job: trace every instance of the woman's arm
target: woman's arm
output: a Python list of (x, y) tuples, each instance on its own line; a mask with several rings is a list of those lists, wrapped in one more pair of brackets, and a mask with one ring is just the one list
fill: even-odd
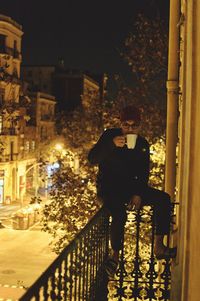
[(91, 164), (98, 164), (102, 162), (107, 157), (112, 153), (116, 146), (115, 145), (113, 142), (113, 138), (111, 134), (110, 130), (106, 130), (99, 139), (97, 143), (93, 146), (88, 155), (88, 159)]

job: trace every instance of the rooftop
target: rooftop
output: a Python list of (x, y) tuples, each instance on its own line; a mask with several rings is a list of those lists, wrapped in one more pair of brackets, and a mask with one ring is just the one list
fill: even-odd
[(0, 14), (0, 21), (4, 21), (10, 23), (11, 24), (20, 30), (22, 30), (22, 25), (19, 24), (11, 18), (11, 17)]

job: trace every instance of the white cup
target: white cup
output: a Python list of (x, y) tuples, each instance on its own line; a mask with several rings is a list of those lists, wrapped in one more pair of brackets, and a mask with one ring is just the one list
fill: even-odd
[(127, 134), (126, 137), (126, 142), (128, 149), (134, 149), (136, 144), (137, 136), (139, 135), (135, 134)]

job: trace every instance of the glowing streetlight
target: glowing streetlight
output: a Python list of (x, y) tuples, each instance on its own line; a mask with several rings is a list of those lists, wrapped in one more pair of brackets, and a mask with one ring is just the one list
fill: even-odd
[(61, 144), (57, 144), (56, 143), (55, 148), (57, 151), (62, 151), (63, 149), (63, 145)]

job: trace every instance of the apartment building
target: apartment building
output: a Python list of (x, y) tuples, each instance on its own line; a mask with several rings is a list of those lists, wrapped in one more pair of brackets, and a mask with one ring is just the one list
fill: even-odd
[(58, 109), (66, 111), (71, 110), (75, 108), (80, 105), (87, 106), (92, 99), (99, 99), (102, 101), (104, 100), (106, 93), (107, 78), (106, 74), (94, 74), (87, 72), (76, 70), (71, 69), (69, 70), (64, 67), (64, 63), (59, 62), (58, 66), (50, 65), (26, 65), (22, 66), (22, 79), (28, 83), (31, 91), (39, 91), (50, 94), (54, 95), (57, 100), (58, 100), (57, 105)]
[(36, 128), (36, 141), (38, 145), (43, 143), (46, 141), (52, 141), (55, 137), (55, 108), (56, 102), (55, 97), (46, 93), (38, 92), (33, 92), (28, 94), (31, 99), (31, 106), (29, 110), (31, 115), (31, 118), (27, 125), (27, 129), (32, 127), (32, 126)]
[(9, 17), (0, 14), (0, 204), (9, 204), (17, 201), (22, 203), (27, 198), (37, 194), (38, 184), (39, 149), (41, 148), (41, 143), (53, 139), (54, 135), (54, 123), (55, 97), (42, 93), (38, 92), (28, 96), (24, 91), (20, 75), (22, 58), (21, 53), (21, 41), (23, 33), (22, 27)]
[(0, 83), (0, 139), (2, 147), (0, 157), (0, 204), (9, 203), (19, 198), (22, 192), (19, 187), (21, 176), (24, 173), (22, 164), (19, 164), (18, 157), (20, 149), (20, 123), (23, 123), (20, 113), (20, 81), (21, 49), (22, 27), (9, 17), (0, 15), (0, 68), (1, 72)]

